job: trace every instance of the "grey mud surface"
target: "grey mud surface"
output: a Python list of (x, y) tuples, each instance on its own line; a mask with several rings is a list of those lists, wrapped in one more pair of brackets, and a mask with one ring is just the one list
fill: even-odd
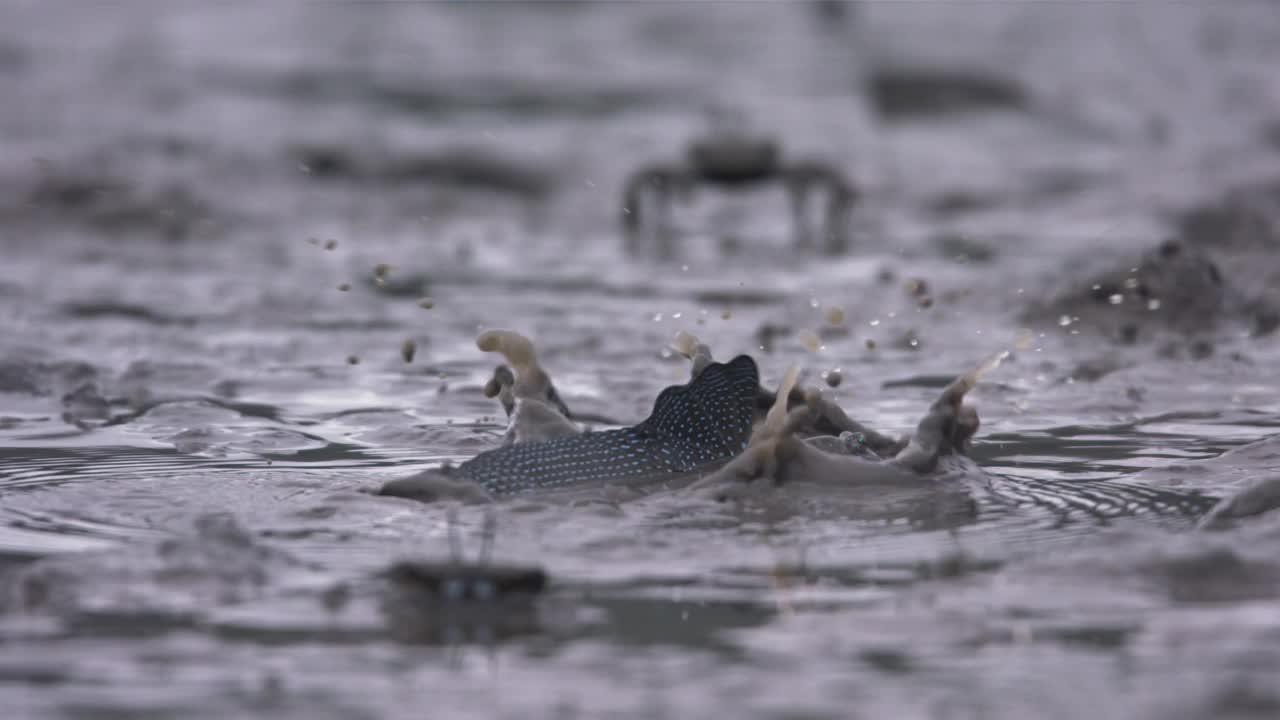
[[(495, 363), (472, 345), (480, 329), (510, 326), (532, 337), (570, 408), (632, 424), (688, 367), (664, 348), (678, 329), (697, 333), (723, 358), (750, 351), (772, 386), (791, 363), (844, 376), (834, 395), (853, 417), (891, 433), (907, 432), (944, 382), (996, 350), (1019, 349), (972, 394), (984, 422), (973, 451), (984, 468), (1015, 480), (1083, 484), (1115, 481), (1224, 494), (1280, 472), (1276, 250), (1280, 240), (1280, 12), (1274, 3), (877, 3), (824, 19), (811, 3), (103, 3), (12, 1), (0, 6), (0, 702), (5, 718), (1028, 718), (1275, 718), (1280, 712), (1280, 516), (1264, 515), (1209, 534), (1164, 516), (1107, 520), (1007, 508), (946, 526), (914, 522), (916, 501), (796, 492), (768, 505), (718, 505), (663, 488), (628, 495), (592, 489), (457, 508), (370, 495), (383, 482), (495, 447), (504, 431), (500, 408), (480, 392)], [(677, 157), (714, 101), (740, 107), (792, 155), (827, 158), (863, 188), (852, 256), (824, 261), (787, 252), (788, 214), (781, 192), (722, 198), (706, 192), (677, 214), (683, 257), (667, 265), (630, 261), (620, 253), (618, 194), (631, 167)], [(467, 558), (479, 555), (487, 511), (496, 528), (493, 562), (543, 567), (549, 583), (539, 597), (443, 608), (400, 595), (385, 573), (395, 560), (449, 561), (451, 512)], [(844, 307), (843, 325), (824, 323), (829, 305)]]

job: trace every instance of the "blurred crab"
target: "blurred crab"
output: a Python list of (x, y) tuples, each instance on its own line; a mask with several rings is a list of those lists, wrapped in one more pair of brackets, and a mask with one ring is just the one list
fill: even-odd
[(672, 257), (674, 251), (669, 223), (673, 197), (687, 201), (699, 184), (727, 191), (740, 191), (771, 183), (782, 186), (787, 192), (791, 210), (796, 250), (807, 251), (814, 250), (814, 238), (810, 225), (810, 200), (814, 193), (827, 196), (821, 234), (821, 252), (827, 255), (840, 255), (848, 251), (848, 227), (857, 192), (849, 180), (831, 164), (816, 160), (785, 162), (779, 142), (773, 137), (747, 131), (739, 126), (721, 122), (710, 133), (695, 138), (687, 144), (684, 163), (647, 165), (631, 173), (624, 184), (621, 219), (626, 252), (634, 257), (650, 253), (662, 258)]

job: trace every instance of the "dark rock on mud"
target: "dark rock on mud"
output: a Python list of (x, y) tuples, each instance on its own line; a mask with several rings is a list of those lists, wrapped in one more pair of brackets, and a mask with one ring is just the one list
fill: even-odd
[[(1253, 337), (1270, 334), (1280, 327), (1280, 266), (1274, 255), (1280, 248), (1280, 181), (1270, 181), (1232, 189), (1211, 203), (1182, 212), (1174, 221), (1176, 236), (1157, 245), (1135, 261), (1121, 260), (1115, 269), (1073, 281), (1053, 299), (1032, 306), (1023, 313), (1024, 320), (1043, 325), (1059, 324), (1090, 333), (1098, 333), (1127, 345), (1169, 333), (1188, 337), (1213, 335), (1232, 326), (1245, 328)], [(1189, 346), (1186, 354), (1201, 359), (1213, 354), (1213, 346), (1202, 340)]]
[(62, 312), (74, 318), (96, 319), (101, 318), (116, 318), (133, 320), (149, 324), (162, 325), (194, 325), (197, 321), (197, 317), (168, 314), (147, 306), (104, 299), (89, 301), (75, 301), (64, 303), (61, 307)]
[(556, 173), (529, 160), (517, 158), (487, 148), (467, 147), (447, 148), (432, 152), (416, 152), (400, 150), (363, 151), (341, 146), (316, 144), (295, 147), (291, 152), (295, 161), (315, 180), (366, 182), (390, 185), (419, 184), (437, 184), (509, 194), (531, 199), (543, 199), (554, 192), (557, 182)]
[[(997, 252), (991, 245), (977, 241), (958, 233), (943, 233), (935, 237), (932, 243), (938, 254), (946, 258), (959, 262), (990, 263), (996, 258)], [(1013, 244), (1017, 240), (1011, 239), (1006, 244)]]
[(73, 391), (80, 386), (97, 378), (98, 372), (94, 367), (86, 363), (66, 361), (50, 362), (11, 358), (0, 360), (0, 393), (17, 393), (41, 396), (61, 392)]
[(42, 225), (79, 225), (116, 236), (148, 235), (172, 242), (186, 241), (199, 233), (205, 225), (221, 217), (209, 202), (189, 186), (176, 182), (158, 182), (152, 185), (124, 181), (112, 173), (98, 171), (88, 162), (83, 171), (47, 166), (33, 179), (8, 179), (4, 181), (9, 200), (0, 200), (0, 219)]
[(1028, 98), (1023, 88), (1012, 79), (982, 71), (957, 68), (905, 67), (883, 67), (872, 70), (867, 80), (867, 92), (878, 113), (885, 118), (902, 120), (934, 117), (963, 112), (998, 110), (1024, 110), (1028, 104)]
[(1280, 248), (1280, 179), (1232, 188), (1215, 201), (1182, 212), (1175, 219), (1179, 237), (1187, 243), (1196, 247), (1234, 251), (1273, 250)]

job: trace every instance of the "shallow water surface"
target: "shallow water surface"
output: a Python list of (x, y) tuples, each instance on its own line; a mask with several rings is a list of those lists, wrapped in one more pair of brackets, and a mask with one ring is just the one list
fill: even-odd
[[(1275, 310), (1280, 191), (1232, 204), (1229, 193), (1280, 179), (1280, 13), (1271, 4), (857, 4), (834, 16), (829, 3), (384, 3), (56, 4), (14, 1), (0, 10), (0, 442), (0, 702), (17, 718), (409, 717), (1113, 718), (1275, 717), (1280, 711), (1280, 519), (1268, 514), (1218, 532), (1196, 532), (1187, 493), (1219, 498), (1280, 471)], [(622, 491), (590, 487), (463, 507), (373, 496), (384, 481), (471, 457), (500, 443), (506, 418), (480, 391), (497, 360), (474, 349), (477, 332), (500, 326), (529, 334), (568, 405), (595, 428), (642, 420), (661, 388), (686, 381), (688, 364), (666, 348), (678, 329), (698, 334), (722, 359), (752, 353), (769, 388), (796, 362), (812, 382), (837, 367), (844, 380), (832, 393), (853, 417), (887, 433), (907, 433), (948, 380), (998, 349), (1015, 353), (970, 396), (983, 418), (972, 456), (1025, 503), (976, 503), (944, 493), (796, 485), (766, 503), (716, 503), (673, 486)], [(679, 257), (664, 261), (626, 257), (617, 225), (622, 183), (634, 167), (677, 158), (716, 104), (736, 107), (795, 156), (822, 157), (861, 186), (850, 255), (826, 260), (790, 250), (788, 206), (781, 192), (702, 193), (676, 213)], [(545, 570), (546, 590), (449, 604), (431, 600), (389, 571), (395, 561), (446, 562), (463, 559)], [(1212, 251), (1224, 298), (1206, 311), (1185, 272), (1138, 300), (1140, 254), (1170, 238)], [(1120, 302), (1090, 286), (1097, 273), (1118, 267)], [(1193, 329), (1160, 313), (1198, 311)]]

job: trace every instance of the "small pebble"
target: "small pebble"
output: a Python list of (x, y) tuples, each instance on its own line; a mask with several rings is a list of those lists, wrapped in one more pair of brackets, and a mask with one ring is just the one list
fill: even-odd
[(433, 298), (429, 297), (421, 297), (417, 302), (418, 307), (425, 309), (432, 309), (434, 306), (434, 302)]
[(374, 274), (376, 278), (383, 278), (390, 272), (390, 266), (385, 263), (378, 263), (374, 268)]
[(356, 355), (349, 355), (347, 358), (347, 363), (351, 365), (356, 365), (360, 363), (360, 358)]
[(331, 612), (337, 612), (347, 605), (351, 597), (351, 587), (345, 583), (337, 583), (321, 593), (321, 602), (325, 609)]
[(839, 368), (834, 368), (824, 373), (824, 377), (826, 383), (829, 387), (836, 388), (841, 384), (843, 379), (842, 374)]
[(730, 310), (726, 310), (721, 314), (722, 320), (729, 320), (732, 318), (732, 314)]
[(324, 245), (324, 249), (328, 251), (332, 251), (337, 248), (338, 243), (336, 239), (331, 239), (326, 241)]
[(412, 363), (413, 360), (416, 353), (416, 343), (411, 339), (405, 339), (400, 348), (401, 356), (405, 363)]
[(337, 289), (342, 292), (346, 292), (350, 291), (351, 287), (350, 283), (342, 283), (337, 286)]
[(875, 340), (869, 338), (865, 341), (865, 345), (868, 350), (873, 350), (876, 348), (876, 344)]

